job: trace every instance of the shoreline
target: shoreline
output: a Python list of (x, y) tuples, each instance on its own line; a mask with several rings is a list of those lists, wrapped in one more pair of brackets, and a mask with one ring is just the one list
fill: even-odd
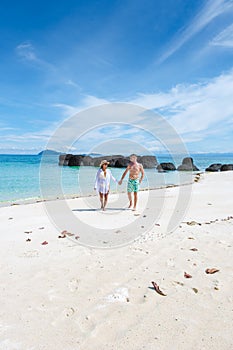
[[(91, 193), (90, 194), (80, 195), (75, 194), (65, 195), (62, 197), (57, 197), (56, 195), (53, 197), (44, 199), (39, 197), (35, 197), (22, 199), (18, 199), (6, 201), (0, 201), (0, 208), (3, 207), (7, 207), (17, 205), (25, 205), (51, 201), (62, 200), (76, 199), (78, 198), (93, 197), (97, 196), (97, 194)], [(157, 187), (145, 188), (140, 189), (139, 192), (150, 191), (173, 187), (178, 187), (192, 184), (195, 180), (195, 177), (203, 174), (206, 172), (199, 171), (197, 172), (192, 172), (193, 180), (193, 181), (189, 183), (177, 184), (170, 184), (162, 186)], [(112, 191), (109, 193), (113, 194), (122, 193), (127, 193), (126, 189), (121, 191)]]
[[(81, 195), (79, 196), (75, 194), (71, 194), (73, 195), (65, 195), (63, 198), (55, 197), (44, 199), (37, 198), (21, 199), (12, 201), (0, 202), (0, 208), (3, 207), (7, 207), (21, 205), (27, 205), (39, 203), (43, 202), (47, 202), (65, 200), (75, 199), (82, 198), (95, 197), (99, 196), (97, 194)], [(140, 189), (139, 192), (152, 191), (154, 191), (167, 188), (179, 187), (189, 185), (190, 185), (194, 182), (189, 182), (191, 183), (179, 184), (180, 185), (176, 184), (167, 185), (159, 187), (148, 188)], [(117, 191), (119, 192), (113, 191), (112, 190), (110, 194), (127, 194), (127, 191)]]

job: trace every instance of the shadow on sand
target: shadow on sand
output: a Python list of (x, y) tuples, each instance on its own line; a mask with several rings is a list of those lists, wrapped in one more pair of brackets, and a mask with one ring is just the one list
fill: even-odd
[[(103, 211), (99, 208), (81, 208), (79, 209), (72, 209), (72, 211), (85, 212), (90, 212)], [(106, 208), (105, 211), (121, 211), (130, 210), (129, 208)]]

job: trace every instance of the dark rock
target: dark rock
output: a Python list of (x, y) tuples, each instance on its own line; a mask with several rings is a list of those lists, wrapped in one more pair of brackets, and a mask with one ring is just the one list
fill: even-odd
[(193, 162), (193, 158), (189, 157), (187, 157), (182, 160), (182, 164), (178, 166), (177, 170), (180, 171), (199, 171), (199, 169), (195, 166)]
[(198, 169), (193, 163), (193, 165), (183, 164), (181, 165), (179, 165), (177, 169), (179, 171), (199, 171), (199, 167)]
[(84, 156), (83, 159), (83, 165), (88, 166), (93, 166), (94, 164), (94, 159), (90, 156)]
[(214, 172), (220, 171), (220, 169), (222, 165), (221, 163), (216, 163), (212, 164), (208, 167), (205, 169), (205, 171)]
[(223, 164), (220, 169), (220, 171), (226, 171), (233, 170), (233, 164)]
[(138, 158), (138, 162), (142, 164), (144, 168), (155, 168), (158, 164), (157, 160), (155, 156), (139, 156)]
[(59, 165), (64, 166), (68, 166), (69, 160), (72, 156), (72, 154), (61, 154), (59, 157)]
[[(116, 167), (121, 168), (127, 167), (129, 163), (129, 159), (125, 158), (118, 158), (117, 160), (116, 158), (114, 165), (112, 165), (112, 166)], [(111, 162), (110, 161), (110, 165), (111, 167)]]
[[(92, 157), (88, 155), (75, 155), (69, 154), (65, 155), (63, 154), (59, 156), (59, 165), (70, 166), (94, 166), (99, 167), (100, 164), (103, 159), (105, 159), (110, 162), (110, 167), (117, 167), (122, 168), (126, 167), (129, 163), (129, 157), (125, 157), (121, 155), (102, 156), (100, 157)], [(152, 168), (156, 167), (157, 163), (157, 160), (155, 156), (139, 156), (138, 158), (138, 162), (142, 164), (144, 168)]]
[(189, 164), (193, 165), (194, 163), (193, 162), (193, 158), (191, 157), (185, 157), (184, 159), (183, 157), (182, 164), (190, 165), (189, 166), (191, 165)]
[(94, 163), (93, 166), (98, 167), (99, 167), (100, 163), (100, 160), (98, 159), (94, 159)]
[(110, 163), (109, 166), (111, 167), (115, 167), (115, 163), (117, 159), (121, 159), (125, 157), (121, 155), (112, 155), (110, 156), (105, 156), (97, 157), (93, 158), (94, 164), (94, 166), (99, 166), (102, 160), (105, 159)]
[(73, 155), (69, 158), (68, 165), (69, 166), (79, 166), (84, 165), (83, 158), (85, 157), (81, 155)]
[(160, 163), (157, 167), (157, 169), (159, 172), (166, 171), (172, 171), (176, 170), (176, 168), (174, 164), (170, 162), (162, 162), (164, 163)]

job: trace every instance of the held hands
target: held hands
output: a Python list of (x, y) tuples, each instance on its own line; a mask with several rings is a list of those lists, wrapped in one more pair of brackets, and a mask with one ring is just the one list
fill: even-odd
[(122, 184), (122, 180), (119, 180), (118, 183), (120, 186)]

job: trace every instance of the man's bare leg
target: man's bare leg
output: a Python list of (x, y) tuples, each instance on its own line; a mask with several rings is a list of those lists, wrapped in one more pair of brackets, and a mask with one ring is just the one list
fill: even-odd
[(134, 205), (133, 209), (135, 212), (136, 209), (138, 196), (137, 198), (137, 192), (134, 192)]
[(128, 208), (131, 208), (132, 206), (132, 196), (131, 192), (128, 192), (129, 205)]
[(102, 210), (104, 207), (103, 198), (103, 194), (101, 193), (99, 193), (100, 198), (101, 208)]
[(104, 211), (107, 204), (108, 198), (108, 193), (104, 195), (104, 202), (103, 209)]

